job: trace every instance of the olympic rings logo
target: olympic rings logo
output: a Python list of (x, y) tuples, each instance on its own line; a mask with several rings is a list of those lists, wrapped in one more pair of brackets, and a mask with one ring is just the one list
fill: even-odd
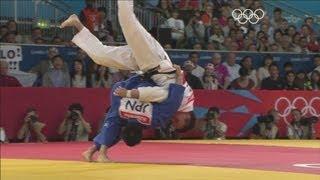
[[(275, 110), (276, 110), (279, 112), (279, 116), (285, 118), (290, 115), (292, 109), (296, 109), (298, 105), (299, 102), (301, 102), (303, 106), (303, 107), (301, 110), (302, 115), (304, 116), (308, 114), (312, 116), (320, 117), (320, 106), (318, 107), (314, 107), (315, 102), (318, 101), (320, 102), (320, 97), (315, 97), (313, 98), (308, 102), (305, 98), (301, 97), (297, 97), (291, 102), (288, 98), (284, 97), (281, 97), (277, 99), (274, 106)], [(288, 105), (287, 106), (282, 113), (279, 110), (279, 104), (283, 102), (284, 102)]]
[(234, 20), (239, 22), (239, 24), (246, 24), (249, 20), (249, 23), (253, 24), (257, 24), (265, 15), (265, 12), (261, 9), (257, 9), (254, 11), (250, 9), (246, 9), (243, 11), (240, 9), (234, 9), (232, 12), (232, 16), (234, 19)]

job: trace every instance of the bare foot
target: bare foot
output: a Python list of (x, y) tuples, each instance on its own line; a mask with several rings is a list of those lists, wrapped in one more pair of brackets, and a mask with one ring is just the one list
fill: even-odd
[(108, 163), (112, 161), (108, 159), (106, 155), (103, 155), (99, 154), (99, 156), (97, 158), (97, 162), (100, 163)]
[(60, 28), (71, 27), (77, 27), (80, 23), (81, 25), (81, 23), (77, 15), (73, 14), (70, 16), (69, 17), (69, 18), (63, 22), (60, 26)]
[(92, 162), (92, 157), (94, 153), (91, 151), (88, 150), (82, 153), (82, 155), (83, 159), (87, 162)]

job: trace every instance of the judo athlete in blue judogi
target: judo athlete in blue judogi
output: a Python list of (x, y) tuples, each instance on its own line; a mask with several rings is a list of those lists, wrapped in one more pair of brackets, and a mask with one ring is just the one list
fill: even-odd
[[(137, 74), (128, 80), (116, 83), (112, 88), (111, 101), (111, 106), (108, 113), (107, 113), (105, 122), (99, 134), (94, 139), (94, 146), (89, 148), (87, 151), (82, 154), (86, 161), (92, 161), (92, 157), (95, 152), (99, 150), (98, 162), (107, 162), (109, 161), (106, 155), (107, 149), (116, 144), (121, 139), (129, 146), (133, 146), (139, 144), (142, 138), (142, 130), (146, 127), (156, 128), (160, 127), (164, 128), (168, 126), (180, 106), (185, 88), (184, 86), (177, 84), (170, 84), (168, 98), (160, 103), (150, 103), (142, 102), (137, 99), (129, 98), (123, 98), (118, 96), (114, 93), (117, 88), (122, 87), (126, 89), (135, 89), (139, 87), (149, 86), (153, 86), (156, 84), (151, 81), (147, 81)], [(178, 125), (180, 131), (186, 131), (194, 126), (194, 117), (187, 122), (186, 120), (182, 127)]]
[[(80, 21), (76, 15), (72, 15), (65, 21), (61, 24), (61, 28), (70, 27), (74, 27), (79, 31), (72, 40), (75, 44), (87, 53), (95, 63), (111, 68), (133, 71), (138, 71), (142, 72), (145, 80), (130, 86), (123, 83), (124, 87), (116, 87), (112, 90), (118, 98), (113, 95), (112, 99), (114, 99), (111, 104), (115, 107), (111, 109), (110, 114), (115, 114), (118, 110), (118, 116), (109, 116), (107, 119), (118, 119), (122, 123), (121, 119), (130, 119), (126, 125), (117, 126), (118, 130), (115, 128), (109, 131), (116, 131), (120, 134), (138, 134), (136, 133), (120, 133), (123, 132), (130, 132), (138, 129), (135, 123), (131, 123), (133, 119), (140, 124), (145, 124), (149, 122), (148, 126), (155, 127), (152, 122), (155, 124), (161, 124), (159, 120), (156, 120), (157, 116), (162, 117), (170, 113), (160, 105), (170, 102), (179, 108), (170, 107), (171, 117), (174, 113), (172, 124), (177, 128), (185, 126), (185, 122), (193, 118), (193, 108), (194, 96), (193, 91), (186, 81), (180, 83), (184, 88), (179, 96), (169, 97), (176, 88), (171, 89), (177, 82), (176, 80), (182, 78), (177, 78), (175, 71), (176, 69), (172, 63), (169, 56), (157, 41), (147, 31), (139, 22), (135, 16), (133, 9), (133, 0), (118, 0), (118, 16), (119, 22), (128, 45), (124, 46), (111, 46), (103, 45)], [(142, 108), (142, 110), (147, 113), (137, 115), (137, 111), (141, 109), (139, 105), (134, 106), (134, 102), (128, 102), (127, 107), (134, 107), (136, 115), (126, 111), (121, 104), (126, 99), (133, 99), (140, 103), (144, 102), (150, 105)], [(103, 150), (110, 146), (110, 144), (101, 144), (98, 161), (105, 162), (108, 158), (102, 154)], [(90, 161), (93, 153), (99, 148), (98, 144), (84, 153), (84, 157)], [(126, 141), (127, 137), (132, 137), (123, 135), (122, 138), (130, 146), (132, 141)], [(168, 119), (161, 119), (161, 122), (165, 122), (170, 121), (168, 115)], [(118, 100), (118, 106), (113, 104)], [(115, 144), (118, 139), (114, 139)], [(182, 96), (182, 99), (176, 98)], [(108, 125), (108, 120), (105, 123)]]

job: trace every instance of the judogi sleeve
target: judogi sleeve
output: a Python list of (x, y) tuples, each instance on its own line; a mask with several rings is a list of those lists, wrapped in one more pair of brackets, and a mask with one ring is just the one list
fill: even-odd
[(161, 102), (168, 98), (168, 88), (164, 87), (154, 86), (156, 87), (142, 87), (138, 88), (139, 94), (139, 100), (145, 102)]
[(127, 46), (107, 46), (102, 44), (88, 29), (84, 27), (80, 32), (76, 34), (72, 40), (75, 44), (87, 53), (95, 63), (108, 67), (113, 68), (125, 70), (133, 70), (131, 71), (139, 70), (135, 60), (133, 56), (131, 48)]

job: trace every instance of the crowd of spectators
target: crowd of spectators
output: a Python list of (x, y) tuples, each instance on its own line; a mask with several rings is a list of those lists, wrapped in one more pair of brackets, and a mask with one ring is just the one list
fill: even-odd
[[(170, 36), (161, 37), (157, 37), (165, 48), (207, 50), (243, 51), (266, 52), (294, 52), (299, 53), (320, 52), (319, 36), (320, 32), (313, 17), (306, 17), (301, 25), (292, 24), (283, 16), (283, 10), (279, 8), (275, 8), (272, 15), (267, 14), (258, 24), (254, 25), (249, 23), (242, 25), (235, 21), (231, 15), (233, 10), (237, 8), (242, 9), (250, 9), (254, 10), (259, 8), (265, 9), (261, 0), (144, 0), (144, 5), (152, 8), (155, 17), (162, 19), (156, 28), (158, 33), (152, 33), (156, 36), (161, 36), (159, 31), (169, 31)], [(80, 19), (87, 28), (101, 40), (104, 42), (114, 42), (121, 33), (115, 30), (115, 24), (108, 19), (105, 7), (94, 7), (94, 0), (86, 0), (86, 6), (80, 13)], [(74, 45), (68, 40), (64, 39), (59, 35), (48, 37), (44, 37), (42, 28), (37, 27), (33, 28), (30, 36), (22, 37), (17, 28), (17, 24), (14, 20), (10, 20), (4, 25), (0, 26), (0, 41), (8, 43), (22, 43), (69, 45)]]
[[(185, 73), (185, 77), (190, 86), (194, 89), (204, 89), (208, 90), (227, 89), (232, 89), (251, 90), (255, 89), (270, 90), (320, 90), (320, 55), (315, 55), (313, 58), (314, 69), (309, 72), (295, 70), (300, 68), (295, 66), (290, 61), (286, 62), (283, 67), (279, 67), (271, 55), (265, 55), (263, 63), (260, 67), (256, 68), (252, 64), (253, 58), (249, 55), (242, 58), (239, 64), (236, 61), (236, 54), (232, 52), (226, 54), (225, 61), (222, 60), (222, 55), (218, 53), (214, 53), (211, 60), (204, 66), (199, 65), (200, 53), (196, 52), (191, 52), (188, 58), (183, 62), (182, 67)], [(47, 58), (43, 60), (29, 70), (29, 73), (34, 73), (38, 77), (33, 86), (52, 87), (95, 88), (110, 88), (116, 82), (127, 79), (131, 75), (130, 71), (119, 70), (97, 65), (91, 60), (83, 50), (78, 49), (76, 57), (73, 61), (68, 61), (69, 65), (59, 53), (58, 49), (54, 47), (49, 47)], [(1, 73), (0, 86), (5, 87), (12, 87), (21, 86), (20, 82), (13, 76), (8, 75), (9, 68), (7, 61), (1, 61)], [(280, 69), (285, 69), (281, 73)]]
[(235, 21), (231, 15), (233, 9), (248, 9), (255, 10), (260, 8), (265, 9), (262, 4), (261, 0), (154, 0), (145, 0), (145, 4), (155, 8), (158, 15), (166, 19), (160, 26), (162, 28), (168, 28), (171, 32), (171, 37), (167, 41), (170, 46), (177, 49), (214, 50), (243, 51), (276, 52), (295, 52), (299, 53), (316, 52), (320, 52), (319, 37), (319, 31), (316, 27), (313, 17), (307, 17), (301, 26), (296, 24), (291, 24), (284, 18), (282, 9), (278, 8), (274, 9), (272, 16), (266, 15), (256, 26), (249, 23), (242, 25)]
[(205, 89), (209, 90), (224, 89), (235, 89), (250, 90), (254, 89), (271, 90), (320, 90), (320, 55), (315, 55), (313, 59), (314, 65), (314, 69), (310, 72), (298, 71), (294, 71), (294, 69), (298, 69), (290, 62), (285, 63), (283, 68), (285, 73), (280, 73), (280, 68), (270, 55), (265, 55), (263, 63), (260, 68), (254, 68), (252, 64), (252, 57), (246, 56), (242, 58), (239, 64), (236, 63), (236, 54), (231, 52), (227, 54), (225, 62), (222, 61), (221, 54), (215, 53), (212, 57), (211, 62), (207, 63), (203, 68), (198, 64), (199, 56), (200, 54), (196, 52), (191, 52), (189, 56), (188, 60), (184, 62), (183, 67), (186, 73), (186, 79), (191, 87), (194, 89)]

